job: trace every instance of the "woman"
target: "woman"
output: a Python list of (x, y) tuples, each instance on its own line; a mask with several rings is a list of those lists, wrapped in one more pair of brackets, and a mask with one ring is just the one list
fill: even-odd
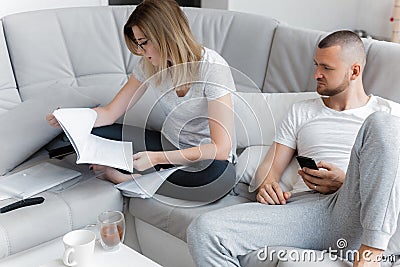
[[(95, 127), (111, 125), (139, 100), (146, 90), (154, 90), (161, 106), (167, 115), (161, 134), (146, 130), (145, 137), (146, 145), (152, 145), (150, 149), (133, 154), (133, 165), (136, 170), (143, 171), (155, 166), (166, 165), (190, 165), (193, 169), (176, 171), (167, 180), (159, 191), (159, 193), (178, 198), (205, 201), (213, 201), (225, 195), (235, 184), (234, 158), (235, 148), (232, 103), (230, 91), (235, 90), (232, 76), (225, 60), (214, 51), (204, 47), (197, 42), (191, 32), (187, 18), (174, 0), (145, 0), (134, 10), (124, 27), (124, 33), (127, 46), (132, 53), (142, 57), (127, 82), (108, 105), (94, 109), (98, 114)], [(116, 184), (133, 178), (131, 174), (125, 174), (109, 167), (101, 166), (91, 166), (96, 170), (104, 171), (104, 177)], [(166, 152), (160, 141), (163, 137), (175, 148)], [(57, 127), (57, 123), (53, 115), (47, 115), (48, 123)], [(134, 150), (138, 150), (134, 142)], [(131, 136), (134, 141), (136, 136)]]

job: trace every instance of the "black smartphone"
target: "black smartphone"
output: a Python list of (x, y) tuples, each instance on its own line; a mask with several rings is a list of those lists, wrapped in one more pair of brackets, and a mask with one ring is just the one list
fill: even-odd
[(319, 170), (316, 163), (312, 158), (301, 156), (296, 156), (296, 158), (301, 168), (305, 167), (311, 169)]

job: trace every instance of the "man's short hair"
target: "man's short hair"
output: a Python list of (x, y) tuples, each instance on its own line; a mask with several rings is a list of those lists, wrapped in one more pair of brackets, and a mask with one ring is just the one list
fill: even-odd
[(328, 48), (334, 46), (340, 46), (344, 52), (350, 52), (345, 54), (346, 57), (351, 57), (352, 61), (356, 60), (364, 66), (366, 59), (366, 55), (364, 45), (360, 37), (355, 33), (351, 31), (347, 30), (341, 30), (332, 33), (327, 36), (319, 42), (318, 47), (319, 49)]

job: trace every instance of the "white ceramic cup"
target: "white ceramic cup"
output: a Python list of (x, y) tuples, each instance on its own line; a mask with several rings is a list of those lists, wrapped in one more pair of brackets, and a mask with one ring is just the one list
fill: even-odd
[(94, 250), (96, 235), (92, 231), (88, 230), (76, 230), (68, 233), (63, 237), (63, 241), (65, 248), (63, 256), (63, 262), (66, 266), (83, 267), (91, 266), (93, 259)]

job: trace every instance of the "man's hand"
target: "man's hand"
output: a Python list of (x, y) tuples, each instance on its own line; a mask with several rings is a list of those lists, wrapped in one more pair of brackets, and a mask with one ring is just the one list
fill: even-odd
[(257, 201), (263, 204), (269, 204), (273, 205), (278, 204), (286, 204), (286, 201), (290, 198), (291, 194), (290, 192), (283, 192), (278, 182), (274, 180), (269, 181), (267, 178), (261, 185), (257, 194)]
[(328, 194), (336, 192), (342, 185), (344, 181), (345, 177), (345, 173), (335, 165), (324, 161), (321, 161), (317, 163), (318, 168), (323, 168), (323, 170), (315, 170), (307, 168), (304, 168), (298, 171), (298, 174), (302, 177), (304, 182), (309, 188), (317, 191), (323, 194)]
[(158, 164), (157, 157), (158, 152), (142, 151), (144, 152), (139, 152), (133, 155), (133, 168), (139, 171), (143, 171)]

